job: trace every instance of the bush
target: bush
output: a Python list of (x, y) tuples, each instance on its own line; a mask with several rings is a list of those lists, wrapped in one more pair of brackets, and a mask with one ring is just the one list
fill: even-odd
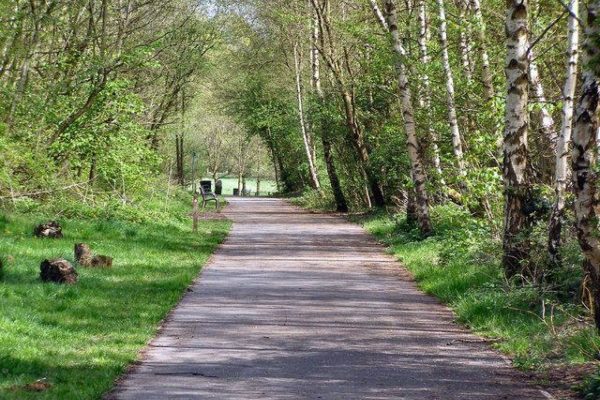
[(307, 190), (300, 196), (292, 199), (292, 203), (305, 208), (315, 211), (334, 211), (336, 207), (335, 201), (332, 194), (329, 190), (324, 189), (321, 193), (315, 190)]
[(585, 400), (596, 400), (600, 399), (600, 370), (597, 373), (588, 378), (580, 388), (580, 392)]

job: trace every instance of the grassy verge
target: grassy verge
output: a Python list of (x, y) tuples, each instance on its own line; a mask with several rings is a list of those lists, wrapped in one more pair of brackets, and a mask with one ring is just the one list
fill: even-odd
[[(225, 237), (230, 225), (226, 220), (202, 220), (197, 235), (191, 232), (188, 196), (179, 195), (166, 206), (161, 203), (155, 216), (139, 222), (130, 222), (123, 218), (101, 219), (59, 218), (66, 236), (59, 240), (43, 240), (34, 238), (31, 234), (34, 224), (53, 216), (42, 213), (26, 214), (20, 213), (0, 214), (0, 255), (6, 261), (0, 286), (0, 399), (96, 399), (111, 388), (115, 379), (135, 360), (139, 351), (156, 332), (161, 320), (180, 299), (186, 288), (197, 275), (201, 267)], [(116, 262), (112, 269), (94, 269), (78, 268), (79, 283), (72, 286), (41, 283), (38, 277), (40, 261), (45, 258), (64, 257), (73, 262), (72, 248), (75, 242), (86, 242), (98, 253), (113, 256)], [(150, 209), (146, 215), (153, 215)]]
[[(458, 321), (483, 336), (490, 339), (495, 347), (511, 357), (515, 366), (525, 370), (537, 371), (541, 380), (561, 380), (568, 386), (576, 383), (592, 370), (600, 353), (600, 339), (588, 318), (588, 313), (576, 300), (576, 289), (568, 295), (573, 297), (568, 301), (564, 298), (565, 293), (547, 292), (536, 286), (506, 281), (500, 265), (502, 243), (491, 234), (489, 221), (483, 221), (472, 218), (458, 207), (450, 205), (437, 207), (432, 210), (436, 234), (422, 241), (414, 227), (407, 225), (405, 219), (397, 219), (384, 213), (357, 218), (378, 239), (390, 246), (390, 250), (411, 272), (422, 290), (437, 297), (455, 311)], [(577, 287), (581, 280), (580, 265), (565, 265), (563, 274), (571, 277), (566, 286)], [(560, 386), (562, 382), (546, 382)]]

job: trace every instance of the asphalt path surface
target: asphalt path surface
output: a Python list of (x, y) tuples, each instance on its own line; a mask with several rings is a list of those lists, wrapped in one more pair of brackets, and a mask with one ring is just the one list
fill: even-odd
[(433, 298), (420, 292), (404, 269), (360, 227), (335, 216), (308, 213), (277, 199), (232, 198), (224, 214), (234, 222), (230, 236), (205, 268), (201, 276), (167, 320), (160, 332), (143, 354), (142, 359), (118, 384), (110, 399), (399, 399), (415, 400), (441, 399), (546, 399), (545, 395), (484, 341), (453, 322), (453, 313)]

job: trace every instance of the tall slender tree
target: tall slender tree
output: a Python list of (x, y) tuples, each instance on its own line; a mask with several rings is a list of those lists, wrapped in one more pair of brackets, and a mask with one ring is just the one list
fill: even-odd
[[(425, 68), (421, 78), (422, 87), (419, 96), (419, 105), (423, 110), (431, 110), (431, 85), (429, 76), (427, 70), (431, 60), (428, 49), (429, 31), (426, 2), (425, 0), (420, 0), (418, 4), (419, 33), (418, 38), (418, 43), (420, 52), (419, 59)], [(428, 120), (426, 123), (431, 143), (433, 165), (436, 172), (440, 177), (442, 185), (446, 185), (442, 176), (442, 172), (438, 142), (439, 138), (437, 133), (433, 127), (433, 122)]]
[(555, 200), (548, 227), (548, 252), (551, 263), (557, 265), (560, 261), (560, 250), (564, 210), (566, 201), (566, 193), (568, 177), (568, 154), (572, 133), (574, 106), (574, 100), (577, 81), (577, 76), (579, 52), (579, 0), (571, 0), (569, 4), (568, 41), (566, 79), (563, 90), (562, 124), (556, 147), (555, 178)]
[(486, 100), (491, 100), (494, 96), (494, 92), (493, 75), (490, 63), (490, 58), (487, 50), (486, 37), (486, 28), (485, 23), (481, 9), (480, 0), (471, 0), (472, 7), (476, 22), (477, 28), (477, 33), (479, 41), (479, 51), (481, 59), (482, 69), (482, 78)]
[(530, 198), (530, 185), (528, 169), (528, 126), (529, 122), (528, 109), (529, 82), (528, 78), (529, 64), (529, 51), (528, 0), (508, 0), (507, 5), (506, 27), (507, 41), (507, 55), (505, 71), (508, 85), (507, 90), (505, 128), (503, 147), (504, 158), (503, 171), (505, 198), (503, 249), (504, 249), (503, 263), (507, 276), (513, 276), (521, 271), (522, 263), (528, 259), (529, 243), (527, 236), (530, 220), (525, 211)]
[(296, 42), (293, 47), (294, 67), (296, 87), (297, 106), (298, 112), (299, 123), (304, 145), (312, 187), (317, 190), (320, 190), (320, 183), (312, 152), (311, 142), (305, 112), (302, 81), (302, 72), (301, 57), (298, 43)]
[(428, 235), (432, 233), (433, 229), (429, 214), (429, 198), (426, 186), (427, 177), (421, 157), (420, 146), (417, 134), (412, 101), (413, 101), (409, 82), (408, 71), (405, 62), (407, 54), (399, 34), (396, 6), (394, 0), (385, 0), (385, 9), (387, 16), (386, 26), (390, 34), (394, 50), (396, 54), (396, 69), (402, 114), (403, 115), (405, 132), (407, 136), (407, 149), (411, 165), (411, 175), (415, 189), (416, 197), (415, 206), (419, 227), (422, 235)]
[(573, 148), (572, 155), (573, 183), (575, 191), (575, 205), (577, 236), (584, 256), (584, 269), (589, 278), (589, 289), (591, 293), (591, 303), (596, 327), (600, 331), (600, 241), (598, 234), (600, 215), (600, 199), (598, 191), (598, 178), (597, 165), (598, 149), (597, 136), (599, 125), (598, 114), (600, 110), (600, 90), (599, 86), (600, 72), (598, 65), (600, 58), (600, 48), (597, 41), (600, 36), (600, 1), (595, 0), (589, 3), (587, 9), (587, 20), (583, 50), (583, 67), (581, 93), (576, 111), (573, 132)]
[[(323, 117), (321, 122), (322, 126), (321, 137), (325, 163), (329, 180), (336, 205), (336, 211), (341, 212), (346, 212), (349, 210), (347, 201), (343, 192), (334, 159), (333, 147), (332, 145), (329, 119), (328, 115)], [(320, 66), (320, 56), (317, 47), (319, 43), (324, 46), (320, 32), (317, 12), (312, 11), (311, 30), (312, 76), (311, 85), (322, 107), (325, 102), (325, 94), (322, 88)]]
[(461, 134), (458, 120), (455, 96), (455, 88), (453, 72), (450, 63), (448, 38), (447, 35), (447, 24), (444, 0), (437, 0), (439, 15), (439, 30), (442, 58), (443, 65), (445, 74), (448, 120), (451, 132), (453, 154), (454, 154), (459, 175), (462, 176), (466, 175), (466, 171), (464, 161), (463, 144), (463, 139)]

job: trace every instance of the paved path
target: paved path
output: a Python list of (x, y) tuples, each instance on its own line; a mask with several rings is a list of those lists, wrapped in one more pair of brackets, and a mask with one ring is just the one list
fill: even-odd
[(524, 383), (525, 379), (477, 338), (454, 324), (452, 313), (434, 299), (419, 292), (400, 266), (360, 228), (337, 217), (305, 213), (279, 200), (257, 199), (232, 199), (226, 213), (235, 223), (230, 236), (214, 257), (192, 289), (171, 315), (160, 334), (151, 344), (140, 365), (125, 377), (111, 397), (119, 399), (311, 399), (412, 399), (416, 400), (439, 399), (545, 399), (540, 391)]

